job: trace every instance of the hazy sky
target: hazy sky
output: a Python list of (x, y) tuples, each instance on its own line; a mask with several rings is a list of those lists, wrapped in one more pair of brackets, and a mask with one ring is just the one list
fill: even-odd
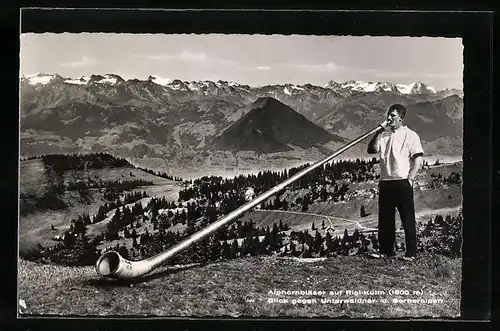
[(64, 77), (76, 78), (84, 75), (114, 73), (126, 79), (135, 78), (144, 79), (151, 75), (167, 79), (196, 80), (225, 80), (256, 86), (285, 83), (323, 85), (331, 81), (343, 82), (351, 79), (365, 81), (386, 81), (396, 84), (408, 84), (418, 80), (438, 89), (449, 88), (462, 88), (463, 62), (463, 47), (461, 38), (393, 37), (251, 35), (193, 34), (166, 35), (158, 34), (111, 34), (105, 33), (55, 34), (51, 33), (39, 34), (21, 34), (21, 74), (48, 73), (57, 73)]

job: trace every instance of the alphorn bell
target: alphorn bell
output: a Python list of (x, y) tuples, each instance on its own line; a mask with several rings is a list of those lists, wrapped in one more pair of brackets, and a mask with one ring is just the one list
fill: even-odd
[(105, 277), (120, 279), (132, 279), (140, 277), (147, 274), (176, 255), (215, 232), (222, 227), (234, 222), (237, 218), (261, 203), (311, 171), (317, 168), (363, 140), (370, 135), (387, 127), (389, 121), (385, 121), (373, 129), (350, 142), (329, 156), (317, 162), (297, 173), (282, 183), (277, 185), (245, 204), (219, 219), (163, 252), (151, 257), (138, 261), (130, 261), (124, 258), (116, 251), (110, 251), (105, 253), (98, 258), (95, 267), (98, 274)]

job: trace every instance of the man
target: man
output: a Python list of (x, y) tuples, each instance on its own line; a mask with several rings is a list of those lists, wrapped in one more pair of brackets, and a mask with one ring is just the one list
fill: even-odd
[(406, 252), (404, 260), (414, 260), (417, 250), (416, 225), (413, 195), (413, 187), (415, 178), (421, 166), (423, 151), (418, 134), (402, 124), (406, 114), (406, 108), (399, 104), (394, 104), (388, 108), (387, 119), (381, 126), (385, 129), (377, 132), (368, 145), (367, 152), (371, 154), (380, 154), (379, 210), (378, 238), (380, 247), (380, 254), (388, 256), (395, 256), (395, 208), (399, 212), (404, 230)]

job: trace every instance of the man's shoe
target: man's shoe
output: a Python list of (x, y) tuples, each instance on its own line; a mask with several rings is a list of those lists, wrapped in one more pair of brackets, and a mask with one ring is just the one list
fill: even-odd
[(369, 255), (368, 253), (368, 256), (373, 258), (378, 259), (383, 258), (383, 254), (374, 253), (370, 253)]
[(401, 258), (402, 260), (410, 262), (415, 260), (415, 257), (413, 256), (402, 256)]
[(373, 258), (379, 259), (384, 258), (390, 258), (395, 256), (396, 255), (392, 254), (376, 253), (371, 253), (367, 255)]

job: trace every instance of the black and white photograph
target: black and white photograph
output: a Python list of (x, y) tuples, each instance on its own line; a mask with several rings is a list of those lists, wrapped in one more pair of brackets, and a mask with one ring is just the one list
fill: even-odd
[(18, 280), (18, 316), (230, 317), (351, 318), (459, 318), (461, 312), (463, 196), (463, 39), (448, 37), (185, 33), (29, 33), (20, 33)]

